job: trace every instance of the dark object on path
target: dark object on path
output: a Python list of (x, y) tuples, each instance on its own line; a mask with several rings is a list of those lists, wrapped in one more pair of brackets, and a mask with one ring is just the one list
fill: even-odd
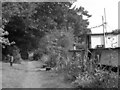
[(49, 67), (45, 64), (43, 64), (41, 68), (46, 71), (52, 70), (51, 69), (51, 67)]
[(46, 67), (46, 71), (48, 71), (52, 69), (50, 67)]
[(50, 71), (52, 69), (49, 67), (45, 67), (47, 68), (40, 68), (41, 71)]

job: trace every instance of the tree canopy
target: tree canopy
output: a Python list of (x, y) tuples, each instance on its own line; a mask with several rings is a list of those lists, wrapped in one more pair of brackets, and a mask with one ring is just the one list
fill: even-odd
[[(64, 29), (65, 27), (67, 31), (69, 31), (71, 27), (73, 31), (75, 36), (80, 36), (81, 34), (85, 34), (91, 31), (86, 27), (90, 24), (89, 23), (88, 19), (84, 20), (82, 16), (83, 15), (90, 17), (90, 16), (86, 10), (82, 7), (76, 10), (70, 8), (72, 4), (69, 2), (30, 2), (3, 2), (2, 5), (2, 20), (4, 28), (4, 30), (9, 32), (9, 35), (4, 37), (10, 38), (8, 39), (11, 41), (15, 41), (16, 45), (20, 48), (24, 50), (30, 50), (35, 49), (39, 47), (38, 45), (39, 40), (45, 35), (53, 32), (57, 30), (60, 31)], [(77, 14), (80, 12), (84, 12), (83, 13), (82, 15)]]

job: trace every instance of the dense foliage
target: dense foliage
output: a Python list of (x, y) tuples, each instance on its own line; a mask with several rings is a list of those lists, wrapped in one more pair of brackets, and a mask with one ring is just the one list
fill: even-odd
[[(20, 51), (26, 51), (28, 52), (39, 48), (39, 42), (42, 37), (47, 34), (47, 35), (55, 31), (62, 31), (65, 27), (68, 32), (71, 27), (73, 30), (73, 32), (75, 36), (80, 35), (81, 32), (82, 34), (91, 31), (87, 29), (88, 23), (89, 25), (88, 20), (84, 20), (81, 15), (76, 14), (79, 12), (84, 12), (84, 14), (84, 15), (89, 16), (88, 11), (87, 13), (82, 7), (78, 10), (69, 9), (72, 4), (69, 2), (44, 2), (40, 3), (26, 2), (5, 2), (3, 3), (2, 4), (2, 16), (3, 16), (2, 20), (4, 28), (9, 34), (9, 35), (4, 37), (9, 38), (10, 42), (13, 41), (14, 41), (16, 45), (20, 48)], [(85, 15), (85, 11), (86, 13)], [(42, 46), (42, 43), (41, 44)]]

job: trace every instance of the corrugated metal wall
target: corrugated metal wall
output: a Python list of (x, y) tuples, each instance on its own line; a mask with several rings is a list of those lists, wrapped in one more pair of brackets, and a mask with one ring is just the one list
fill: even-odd
[(108, 65), (117, 67), (118, 66), (119, 58), (120, 57), (118, 57), (120, 53), (119, 54), (120, 50), (116, 49), (117, 50), (103, 50), (101, 54), (101, 57), (100, 64), (104, 65)]

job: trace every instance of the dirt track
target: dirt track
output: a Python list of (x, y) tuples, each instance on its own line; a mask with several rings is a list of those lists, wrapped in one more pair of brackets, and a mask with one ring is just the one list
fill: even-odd
[(31, 61), (33, 62), (25, 62), (21, 64), (14, 64), (13, 67), (10, 67), (8, 63), (2, 63), (2, 87), (5, 88), (71, 88), (71, 85), (70, 84), (63, 81), (63, 76), (61, 75), (59, 75), (53, 72), (47, 71), (40, 71), (40, 63), (36, 61)]

